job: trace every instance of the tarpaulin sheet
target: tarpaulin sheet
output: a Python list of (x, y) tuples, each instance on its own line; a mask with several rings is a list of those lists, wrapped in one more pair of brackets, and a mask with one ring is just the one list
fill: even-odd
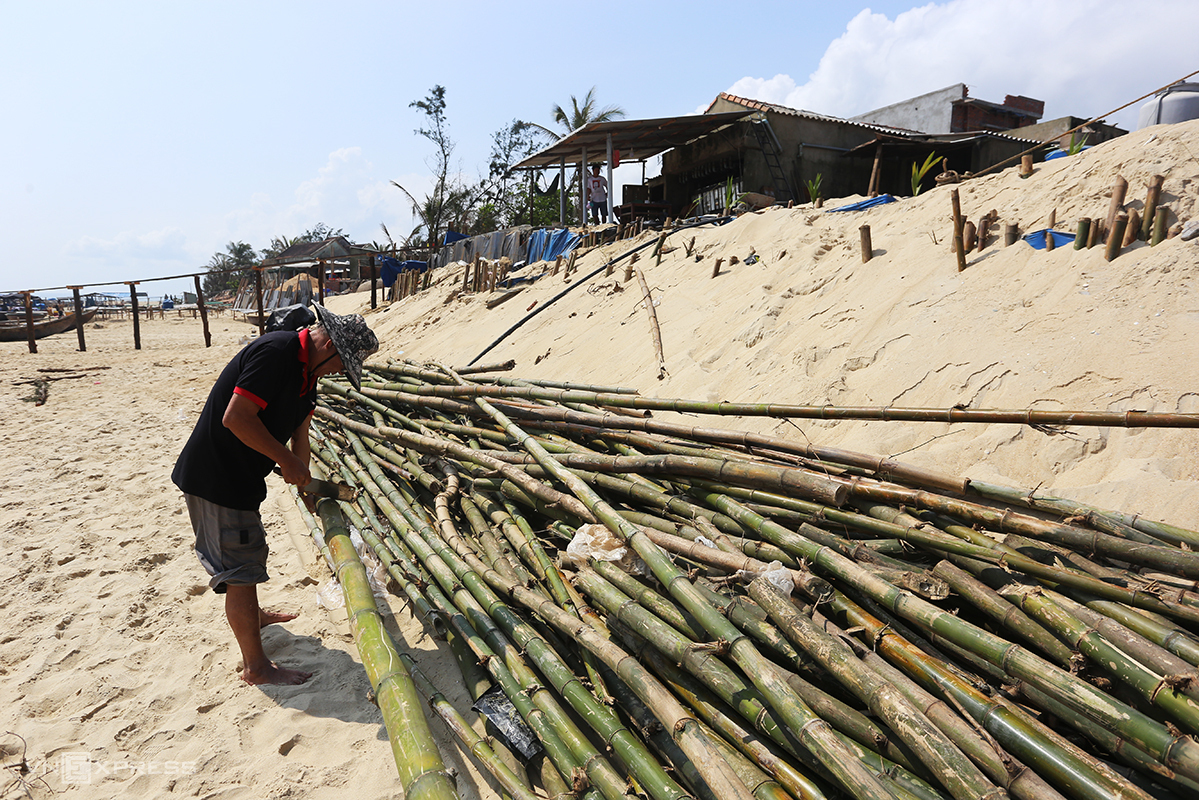
[[(1042, 230), (1031, 232), (1024, 235), (1022, 239), (1035, 249), (1041, 250), (1046, 248), (1046, 239), (1045, 235), (1049, 229), (1042, 229)], [(1057, 231), (1052, 231), (1055, 248), (1071, 244), (1075, 241), (1076, 235)]]
[(451, 244), (457, 241), (469, 238), (467, 235), (455, 232), (451, 230), (447, 230), (443, 242), (443, 246), (446, 245)]
[(896, 198), (889, 194), (883, 194), (876, 197), (861, 201), (860, 202), (828, 210), (827, 213), (865, 210), (879, 205), (896, 202)]
[(554, 259), (571, 251), (577, 246), (580, 240), (579, 235), (566, 229), (556, 229), (552, 230), (538, 230), (531, 233), (526, 246), (527, 254), (526, 261), (531, 264), (537, 261)]
[(381, 257), (379, 261), (381, 265), (381, 278), (383, 286), (392, 286), (401, 272), (414, 271), (425, 272), (428, 268), (427, 261), (407, 260), (402, 261), (389, 257)]

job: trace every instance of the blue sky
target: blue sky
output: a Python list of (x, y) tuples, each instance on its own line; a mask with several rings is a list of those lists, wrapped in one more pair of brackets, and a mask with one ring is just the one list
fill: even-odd
[[(0, 0), (0, 89), (5, 121), (0, 130), (0, 229), (6, 249), (0, 261), (0, 291), (198, 272), (228, 241), (245, 241), (260, 250), (276, 235), (295, 235), (322, 221), (364, 242), (384, 240), (380, 222), (395, 235), (412, 230), (412, 211), (392, 179), (418, 192), (429, 184), (431, 145), (413, 133), (422, 120), (410, 103), (443, 84), (457, 168), (471, 178), (485, 170), (493, 132), (517, 117), (552, 126), (551, 108), (595, 87), (601, 104), (618, 103), (632, 119), (694, 113), (723, 91), (844, 117), (963, 81), (974, 97), (1001, 102), (1007, 93), (1044, 99), (1047, 117), (1098, 115), (1199, 68), (1191, 27), (1193, 0), (1144, 0), (1133, 5), (1107, 0), (953, 0), (938, 3), (690, 2), (378, 2), (39, 2)], [(177, 282), (142, 286), (153, 295), (184, 288)], [(1109, 120), (1134, 128), (1136, 106)]]

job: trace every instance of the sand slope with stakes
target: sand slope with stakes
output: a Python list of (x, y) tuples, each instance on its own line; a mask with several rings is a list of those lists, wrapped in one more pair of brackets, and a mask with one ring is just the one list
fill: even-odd
[[(87, 353), (77, 352), (74, 333), (41, 340), (35, 356), (21, 343), (0, 343), (0, 586), (0, 610), (8, 620), (0, 644), (0, 728), (25, 738), (33, 797), (126, 798), (274, 798), (401, 797), (388, 743), (342, 612), (317, 606), (317, 590), (328, 578), (288, 494), (274, 477), (263, 509), (272, 552), (264, 605), (302, 612), (298, 620), (266, 631), (267, 650), (286, 664), (317, 671), (309, 685), (249, 688), (236, 679), (239, 662), (222, 610), (191, 550), (188, 520), (168, 474), (216, 375), (251, 329), (227, 317), (212, 320), (214, 347), (205, 349), (197, 320), (169, 317), (142, 323), (143, 350), (134, 351), (130, 321), (89, 325)], [(512, 375), (634, 387), (646, 395), (712, 400), (875, 406), (1198, 412), (1199, 242), (1136, 243), (1109, 264), (1101, 249), (1038, 251), (1021, 242), (1006, 248), (996, 233), (959, 274), (951, 249), (950, 189), (943, 186), (869, 211), (832, 214), (806, 207), (767, 210), (671, 237), (660, 263), (640, 257), (661, 329), (667, 375), (661, 381), (639, 282), (600, 272), (483, 356), (483, 362), (517, 361)], [(877, 454), (964, 477), (1029, 488), (1199, 529), (1199, 430), (1078, 428), (1044, 431), (1016, 425), (687, 418), (697, 424), (764, 432)], [(1140, 209), (1151, 176), (1165, 175), (1162, 197), (1173, 222), (1194, 219), (1199, 198), (1199, 122), (1141, 130), (1074, 156), (1040, 164), (1027, 180), (1011, 169), (959, 185), (963, 212), (974, 221), (990, 211), (1024, 231), (1040, 229), (1055, 210), (1059, 230), (1072, 232), (1079, 216), (1105, 217), (1115, 176), (1129, 180), (1127, 206)], [(364, 313), (384, 344), (379, 356), (464, 366), (527, 312), (567, 287), (562, 275), (546, 277), (490, 311), (484, 295), (459, 292), (462, 271), (452, 267), (419, 295), (371, 312), (367, 293), (329, 299), (332, 311)], [(469, 706), (451, 659), (396, 599), (392, 633), (461, 709)], [(499, 796), (434, 722), (464, 798)], [(571, 283), (642, 241), (627, 240), (583, 252)], [(52, 381), (45, 406), (24, 401), (40, 368), (71, 368), (83, 377)], [(64, 756), (87, 760), (89, 783), (61, 771)], [(870, 224), (875, 258), (861, 261), (858, 228)], [(5, 735), (3, 765), (12, 765), (17, 738)], [(862, 198), (828, 200), (830, 208)]]

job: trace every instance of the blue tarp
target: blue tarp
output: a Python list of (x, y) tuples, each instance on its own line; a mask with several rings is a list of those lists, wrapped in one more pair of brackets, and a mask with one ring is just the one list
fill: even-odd
[(896, 202), (896, 198), (889, 194), (884, 194), (876, 197), (845, 206), (829, 209), (827, 213), (865, 210), (879, 205)]
[(566, 229), (543, 230), (532, 231), (527, 241), (526, 248), (526, 261), (530, 264), (543, 260), (550, 260), (568, 253), (576, 247), (580, 240), (579, 235)]
[(447, 230), (442, 245), (446, 245), (454, 243), (454, 242), (469, 238), (467, 235), (458, 233), (451, 230)]
[(393, 285), (401, 272), (412, 271), (425, 272), (429, 268), (426, 261), (408, 260), (402, 261), (389, 257), (382, 257), (378, 259), (382, 268), (381, 273), (382, 285), (387, 286)]
[[(1069, 150), (1059, 150), (1061, 149), (1051, 152), (1044, 157), (1046, 161), (1063, 157), (1070, 155)], [(1083, 146), (1082, 151), (1089, 150), (1091, 146)]]
[[(1048, 229), (1031, 232), (1026, 234), (1021, 238), (1031, 246), (1038, 250), (1045, 249), (1046, 245), (1045, 235)], [(1055, 248), (1071, 244), (1075, 241), (1075, 235), (1061, 232), (1053, 231), (1052, 234)]]

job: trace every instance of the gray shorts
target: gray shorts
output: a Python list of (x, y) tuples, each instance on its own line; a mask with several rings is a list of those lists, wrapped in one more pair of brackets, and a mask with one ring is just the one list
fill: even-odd
[(258, 512), (226, 508), (185, 492), (184, 497), (196, 537), (195, 551), (202, 565), (211, 576), (210, 585), (216, 593), (225, 593), (227, 585), (255, 585), (269, 580), (266, 564), (269, 549), (265, 539), (265, 532)]

